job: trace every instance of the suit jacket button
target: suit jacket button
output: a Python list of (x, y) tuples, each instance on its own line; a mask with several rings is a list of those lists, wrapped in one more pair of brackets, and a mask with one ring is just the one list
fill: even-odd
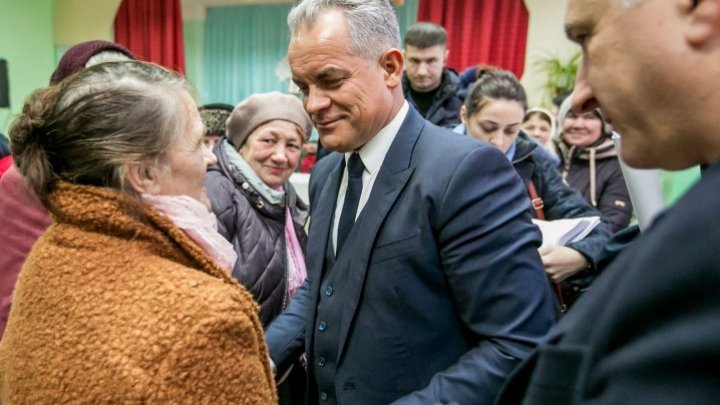
[(328, 296), (328, 297), (333, 295), (334, 291), (335, 290), (331, 287), (333, 286), (328, 286), (325, 290), (325, 295)]
[(318, 366), (323, 367), (325, 366), (326, 362), (325, 358), (323, 357), (319, 357), (318, 362)]
[(328, 394), (324, 392), (321, 392), (320, 395), (320, 399), (324, 402), (328, 400)]
[(320, 322), (318, 325), (318, 329), (320, 332), (324, 332), (327, 328), (327, 324), (324, 322)]

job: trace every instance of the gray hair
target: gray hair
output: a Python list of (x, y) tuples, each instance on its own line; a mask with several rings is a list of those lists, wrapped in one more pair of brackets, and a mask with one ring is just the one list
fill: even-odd
[(380, 55), (389, 49), (400, 47), (400, 34), (399, 25), (394, 10), (388, 0), (304, 0), (292, 9), (288, 17), (288, 23), (292, 38), (296, 37), (300, 28), (304, 26), (311, 27), (322, 14), (333, 9), (338, 9), (344, 12), (346, 18), (350, 39), (350, 50), (353, 54), (361, 56), (368, 60), (373, 61), (378, 59)]
[(110, 50), (106, 50), (98, 53), (89, 58), (85, 64), (85, 68), (90, 67), (101, 63), (127, 61), (134, 60), (122, 52)]
[(138, 196), (126, 182), (126, 168), (128, 164), (149, 162), (162, 164), (167, 151), (183, 131), (187, 113), (180, 112), (182, 95), (188, 89), (185, 80), (177, 74), (157, 65), (145, 62), (130, 61), (103, 63), (83, 70), (60, 84), (37, 90), (26, 101), (22, 111), (11, 127), (12, 150), (19, 169), (46, 207), (50, 208), (49, 196), (57, 180), (61, 179), (75, 183), (118, 189), (139, 200)]

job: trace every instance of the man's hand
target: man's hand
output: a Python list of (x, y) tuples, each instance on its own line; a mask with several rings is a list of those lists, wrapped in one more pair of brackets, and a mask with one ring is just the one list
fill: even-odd
[(588, 261), (583, 255), (574, 249), (562, 246), (543, 247), (539, 251), (545, 270), (553, 282), (558, 283), (570, 277), (588, 266)]

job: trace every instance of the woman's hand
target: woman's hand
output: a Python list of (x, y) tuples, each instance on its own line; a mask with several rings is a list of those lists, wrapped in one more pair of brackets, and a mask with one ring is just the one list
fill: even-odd
[(546, 272), (553, 282), (558, 283), (570, 277), (588, 266), (588, 262), (584, 255), (573, 249), (563, 246), (552, 246), (539, 249), (539, 252)]

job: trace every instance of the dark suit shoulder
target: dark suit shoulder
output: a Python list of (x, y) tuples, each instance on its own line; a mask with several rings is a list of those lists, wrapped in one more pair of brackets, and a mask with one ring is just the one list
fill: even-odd
[(478, 162), (495, 162), (499, 160), (506, 162), (509, 167), (511, 165), (500, 150), (489, 144), (464, 135), (452, 132), (448, 129), (439, 127), (427, 122), (420, 134), (413, 155), (413, 162), (421, 171), (425, 168), (439, 174), (453, 172), (458, 165), (469, 155), (474, 154)]
[(311, 173), (310, 179), (311, 183), (321, 178), (325, 179), (332, 170), (343, 158), (344, 154), (339, 152), (330, 152), (328, 155), (319, 160), (318, 160)]
[[(630, 398), (643, 403), (716, 403), (720, 393), (717, 381), (717, 368), (710, 367), (720, 347), (720, 336), (715, 332), (720, 326), (720, 319), (716, 315), (720, 309), (720, 269), (717, 247), (720, 243), (720, 227), (715, 212), (720, 201), (717, 190), (720, 186), (720, 164), (703, 173), (702, 180), (620, 254), (595, 282), (592, 289), (588, 291), (549, 334), (549, 343), (538, 348), (537, 361), (526, 364), (508, 384), (501, 403), (514, 403), (514, 395), (524, 391), (524, 403), (540, 403), (551, 394), (555, 398), (592, 398), (593, 403), (618, 403)], [(564, 381), (558, 377), (558, 368), (574, 378)], [(561, 385), (546, 384), (551, 381), (562, 381)]]

